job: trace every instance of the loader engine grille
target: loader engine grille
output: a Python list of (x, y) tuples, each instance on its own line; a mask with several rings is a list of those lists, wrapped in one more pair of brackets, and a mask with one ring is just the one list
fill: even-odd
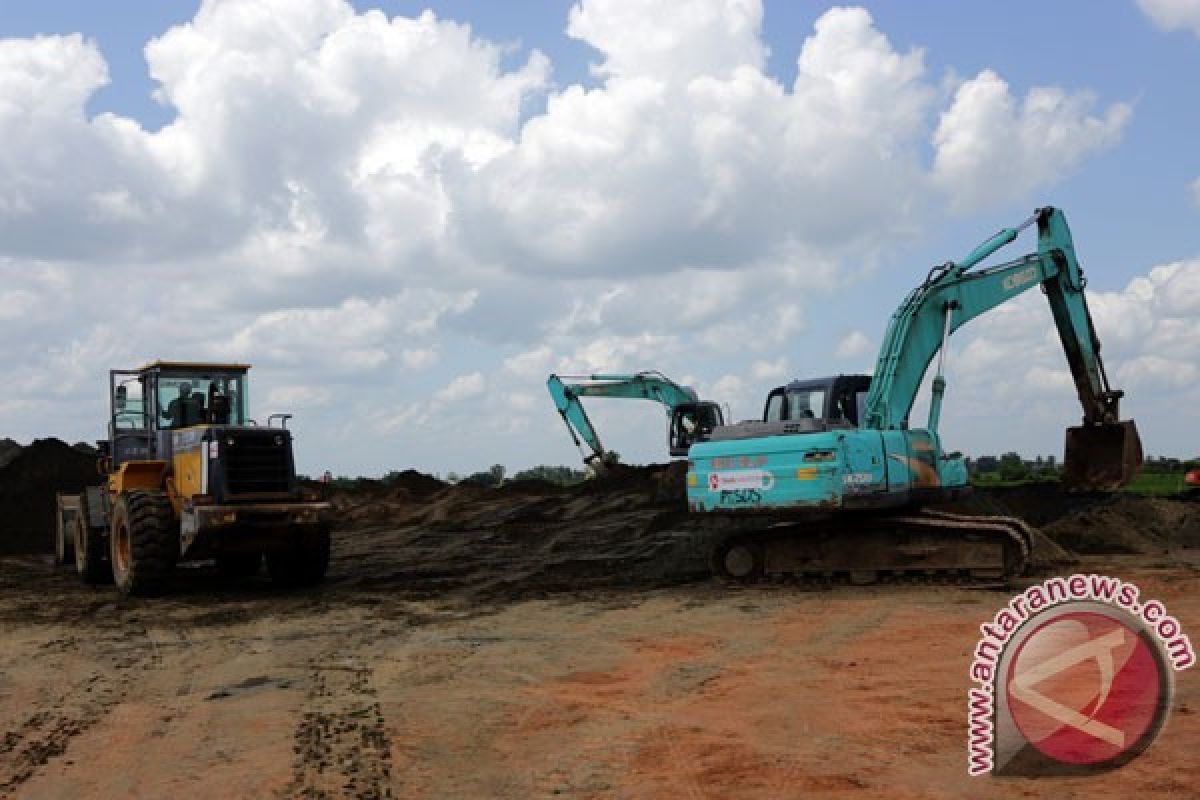
[(240, 431), (232, 434), (227, 434), (222, 449), (224, 453), (228, 492), (232, 495), (277, 493), (284, 493), (289, 490), (291, 477), (290, 438), (278, 432), (250, 432)]

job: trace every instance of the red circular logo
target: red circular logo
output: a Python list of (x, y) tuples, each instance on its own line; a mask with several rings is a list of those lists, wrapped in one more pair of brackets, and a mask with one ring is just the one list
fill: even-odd
[(1108, 614), (1090, 611), (1066, 611), (1040, 624), (1020, 645), (1008, 668), (1006, 690), (1011, 717), (1025, 740), (1048, 757), (1067, 764), (1099, 766), (1142, 751), (1155, 736), (1166, 715), (1167, 669), (1153, 645), (1134, 627)]

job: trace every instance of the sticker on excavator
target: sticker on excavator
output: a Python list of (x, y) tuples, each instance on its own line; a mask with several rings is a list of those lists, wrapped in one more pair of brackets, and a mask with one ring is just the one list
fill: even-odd
[(737, 471), (714, 472), (709, 474), (709, 490), (715, 492), (733, 490), (750, 490), (769, 491), (774, 487), (775, 479), (771, 472), (763, 470), (741, 470)]

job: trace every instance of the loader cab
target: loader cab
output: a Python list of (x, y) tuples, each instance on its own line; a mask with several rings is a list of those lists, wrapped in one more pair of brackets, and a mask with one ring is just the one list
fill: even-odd
[(686, 456), (690, 447), (696, 442), (707, 438), (716, 427), (724, 425), (724, 415), (718, 403), (707, 401), (677, 404), (672, 410), (668, 438), (669, 453), (673, 457)]
[(124, 462), (166, 460), (171, 456), (172, 432), (208, 425), (244, 425), (247, 421), (247, 366), (232, 364), (205, 364), (159, 361), (133, 370), (110, 370), (110, 389), (109, 452), (114, 470)]
[(809, 380), (797, 380), (769, 392), (764, 408), (763, 422), (782, 422), (809, 419), (822, 421), (833, 426), (857, 427), (863, 417), (871, 377), (863, 375), (839, 375), (833, 377)]

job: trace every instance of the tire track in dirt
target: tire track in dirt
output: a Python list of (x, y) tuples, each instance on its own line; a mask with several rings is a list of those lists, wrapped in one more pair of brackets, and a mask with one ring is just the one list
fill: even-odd
[[(100, 656), (101, 662), (73, 692), (58, 697), (48, 710), (37, 711), (3, 734), (0, 740), (0, 799), (14, 796), (21, 786), (33, 777), (39, 768), (67, 754), (71, 741), (100, 722), (132, 692), (140, 675), (161, 665), (162, 659), (157, 643), (143, 630), (139, 639), (131, 641), (129, 631), (122, 631), (103, 641)], [(52, 656), (77, 651), (79, 644), (75, 637), (47, 641), (41, 648)], [(54, 674), (54, 668), (48, 665), (48, 674)]]
[(294, 733), (292, 782), (281, 796), (318, 799), (349, 797), (359, 800), (382, 800), (393, 797), (391, 785), (391, 741), (373, 679), (373, 669), (353, 659), (335, 662), (317, 659), (311, 664), (310, 689), (306, 705)]

